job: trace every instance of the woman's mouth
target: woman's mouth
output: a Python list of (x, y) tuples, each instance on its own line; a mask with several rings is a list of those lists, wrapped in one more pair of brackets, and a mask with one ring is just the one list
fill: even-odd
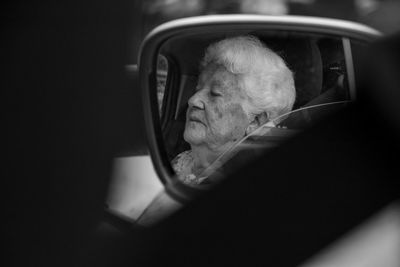
[(203, 120), (198, 115), (191, 113), (188, 117), (189, 121), (194, 122), (196, 122), (204, 124)]

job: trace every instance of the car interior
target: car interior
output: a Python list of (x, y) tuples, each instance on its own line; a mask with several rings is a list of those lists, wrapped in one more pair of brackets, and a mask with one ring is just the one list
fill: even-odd
[[(296, 99), (293, 109), (293, 113), (280, 123), (278, 128), (263, 137), (249, 138), (241, 146), (248, 148), (260, 147), (264, 148), (273, 147), (285, 140), (295, 132), (311, 125), (324, 116), (341, 107), (347, 101), (351, 101), (350, 97), (342, 39), (334, 36), (282, 31), (270, 32), (254, 31), (235, 32), (213, 33), (180, 36), (168, 39), (159, 50), (159, 54), (168, 61), (168, 66), (163, 68), (168, 69), (163, 95), (160, 99), (161, 123), (166, 151), (170, 161), (178, 154), (190, 148), (183, 138), (183, 134), (186, 117), (187, 101), (194, 92), (197, 82), (199, 64), (208, 45), (228, 37), (240, 35), (253, 35), (260, 39), (263, 43), (282, 57), (294, 74), (296, 93)], [(329, 103), (338, 105), (323, 105)], [(158, 93), (163, 90), (158, 89)]]

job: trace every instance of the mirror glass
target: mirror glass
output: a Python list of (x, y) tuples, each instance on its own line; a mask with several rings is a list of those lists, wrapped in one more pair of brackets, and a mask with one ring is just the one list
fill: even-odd
[[(174, 179), (188, 186), (196, 188), (209, 188), (246, 162), (278, 146), (293, 136), (347, 105), (356, 98), (354, 70), (350, 40), (339, 36), (319, 34), (268, 30), (270, 31), (245, 31), (187, 34), (171, 38), (164, 42), (158, 51), (157, 76), (157, 90), (159, 97), (159, 106), (163, 105), (160, 120), (166, 154), (176, 174)], [(165, 82), (160, 82), (161, 66), (167, 69), (163, 78)], [(166, 80), (173, 74), (175, 78)]]

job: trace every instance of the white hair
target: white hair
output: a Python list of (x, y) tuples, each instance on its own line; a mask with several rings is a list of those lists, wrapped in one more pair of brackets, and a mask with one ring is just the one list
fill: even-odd
[(201, 63), (202, 69), (211, 63), (223, 65), (230, 73), (241, 75), (240, 83), (250, 100), (252, 115), (256, 115), (266, 112), (270, 120), (292, 110), (296, 95), (294, 83), (293, 74), (287, 66), (282, 58), (266, 46), (257, 38), (249, 35), (229, 38), (225, 39), (210, 45), (206, 50), (205, 55)]

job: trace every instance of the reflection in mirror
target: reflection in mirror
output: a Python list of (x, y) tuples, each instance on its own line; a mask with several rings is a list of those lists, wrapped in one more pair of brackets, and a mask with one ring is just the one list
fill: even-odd
[(161, 116), (162, 112), (162, 108), (165, 91), (167, 78), (168, 76), (168, 61), (166, 57), (160, 54), (157, 58), (157, 69), (156, 73), (157, 73), (156, 77), (157, 81), (157, 92), (158, 108), (160, 116)]
[(347, 61), (343, 38), (316, 34), (296, 33), (285, 31), (253, 31), (231, 32), (187, 35), (171, 38), (163, 44), (159, 51), (173, 60), (179, 70), (177, 74), (178, 82), (171, 84), (164, 97), (173, 100), (164, 105), (165, 112), (174, 115), (164, 119), (162, 128), (166, 152), (179, 181), (189, 186), (200, 188), (208, 188), (239, 166), (270, 149), (274, 149), (284, 141), (346, 105), (351, 99)]

